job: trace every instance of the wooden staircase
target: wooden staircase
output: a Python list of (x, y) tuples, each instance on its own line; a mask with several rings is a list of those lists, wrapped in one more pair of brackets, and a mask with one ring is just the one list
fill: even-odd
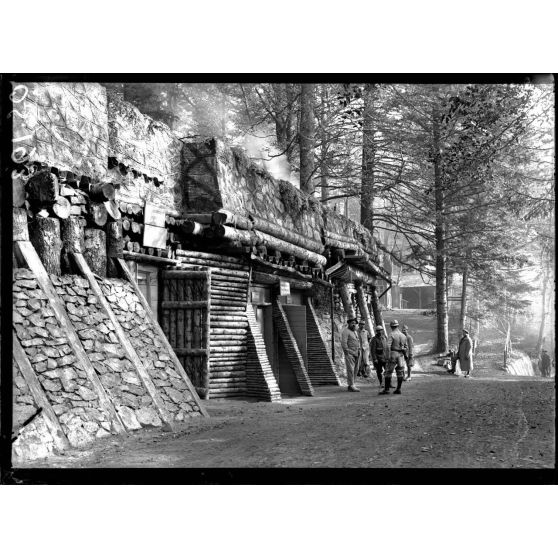
[(334, 365), (320, 331), (316, 314), (314, 309), (312, 303), (308, 300), (306, 315), (307, 337), (307, 350), (308, 374), (311, 380), (313, 386), (326, 385), (341, 385)]

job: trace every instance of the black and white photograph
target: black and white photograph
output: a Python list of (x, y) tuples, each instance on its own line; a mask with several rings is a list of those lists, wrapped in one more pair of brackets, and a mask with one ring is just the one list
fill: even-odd
[(17, 469), (177, 469), (304, 470), (306, 474), (340, 468), (399, 470), (553, 469), (555, 465), (555, 280), (554, 85), (549, 75), (423, 77), (340, 76), (312, 81), (266, 76), (261, 81), (229, 78), (219, 81), (145, 80), (78, 80), (52, 74), (49, 80), (10, 80), (12, 262), (11, 287), (12, 352), (12, 396), (11, 463)]
[(129, 3), (104, 0), (93, 2), (4, 2), (0, 38), (0, 554), (25, 558), (210, 558), (360, 557), (416, 558), (519, 558), (555, 555), (556, 490), (555, 236), (555, 10), (548, 0), (525, 3), (412, 1), (334, 3), (312, 0)]

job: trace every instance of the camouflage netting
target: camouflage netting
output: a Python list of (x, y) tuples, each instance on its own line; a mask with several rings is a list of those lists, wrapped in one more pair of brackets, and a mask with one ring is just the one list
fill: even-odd
[(185, 145), (183, 152), (187, 193), (186, 207), (189, 212), (204, 212), (217, 211), (222, 208), (244, 216), (251, 214), (271, 221), (275, 224), (296, 232), (316, 241), (320, 241), (320, 229), (322, 224), (321, 205), (318, 200), (305, 195), (293, 185), (285, 181), (274, 179), (270, 174), (253, 163), (241, 151), (230, 148), (218, 140), (211, 140), (203, 143)]
[(189, 416), (201, 415), (200, 410), (187, 385), (177, 371), (163, 343), (160, 339), (131, 285), (125, 281), (118, 279), (104, 279), (101, 283), (102, 290), (121, 326), (124, 330), (156, 387), (167, 408), (176, 421), (182, 421)]
[(183, 149), (185, 192), (185, 211), (193, 213), (202, 213), (218, 211), (224, 209), (243, 216), (254, 216), (263, 218), (288, 230), (296, 232), (321, 243), (322, 230), (334, 233), (346, 242), (358, 243), (368, 252), (376, 254), (376, 243), (371, 234), (366, 228), (322, 205), (316, 197), (306, 195), (291, 183), (273, 178), (269, 173), (250, 161), (248, 157), (238, 149), (230, 148), (218, 140), (213, 139), (198, 143), (185, 144)]
[[(108, 132), (107, 101), (105, 88), (96, 83), (23, 83), (14, 92), (13, 134), (15, 139), (29, 137), (13, 145), (25, 149), (30, 161), (37, 161), (59, 169), (94, 178), (102, 177), (106, 173), (108, 157)], [(24, 155), (24, 151), (20, 150), (14, 155), (18, 159)]]
[(66, 309), (91, 363), (99, 376), (101, 382), (115, 406), (117, 412), (128, 430), (138, 429), (142, 426), (160, 426), (162, 422), (151, 397), (142, 383), (134, 366), (127, 357), (115, 333), (113, 324), (89, 286), (87, 279), (77, 276), (66, 275), (61, 277), (51, 276), (51, 280), (56, 287), (56, 291), (65, 302)]
[(13, 319), (15, 332), (50, 403), (61, 425), (63, 432), (74, 447), (86, 445), (98, 437), (110, 435), (112, 429), (109, 415), (103, 408), (96, 393), (80, 363), (76, 361), (69, 341), (57, 320), (48, 300), (39, 287), (32, 273), (25, 269), (19, 269), (14, 272), (13, 295), (14, 300)]
[(122, 165), (127, 168), (124, 173), (116, 167), (107, 173), (112, 181), (121, 185), (116, 199), (134, 203), (142, 203), (147, 200), (174, 210), (180, 210), (182, 202), (181, 173), (181, 155), (182, 143), (166, 125), (145, 115), (130, 103), (123, 101), (115, 92), (108, 92), (108, 125), (109, 143), (108, 156), (113, 157)]

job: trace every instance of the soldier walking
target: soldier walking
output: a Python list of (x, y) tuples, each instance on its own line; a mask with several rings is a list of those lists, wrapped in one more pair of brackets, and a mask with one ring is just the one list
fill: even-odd
[(357, 320), (355, 319), (349, 319), (345, 328), (341, 331), (341, 345), (344, 353), (347, 372), (348, 391), (355, 392), (361, 391), (355, 386), (355, 379), (359, 362), (360, 348), (360, 339), (358, 333), (356, 332)]
[(379, 394), (390, 394), (389, 390), (391, 385), (391, 379), (394, 368), (397, 376), (397, 387), (393, 394), (401, 394), (401, 386), (403, 381), (405, 366), (405, 357), (407, 348), (405, 335), (399, 329), (399, 324), (397, 320), (393, 320), (390, 324), (392, 330), (387, 342), (389, 350), (389, 362), (385, 372), (385, 381), (384, 390)]
[(384, 372), (389, 360), (389, 350), (383, 326), (375, 326), (376, 334), (372, 340), (370, 346), (371, 357), (379, 382), (381, 388), (383, 385)]
[(407, 325), (403, 325), (401, 331), (406, 337), (407, 341), (407, 353), (405, 358), (407, 369), (407, 375), (404, 381), (411, 381), (411, 374), (412, 368), (414, 364), (414, 342), (412, 336), (409, 334)]

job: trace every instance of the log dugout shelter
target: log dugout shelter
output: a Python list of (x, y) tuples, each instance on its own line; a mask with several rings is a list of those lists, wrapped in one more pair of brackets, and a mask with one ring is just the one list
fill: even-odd
[[(368, 230), (324, 207), (316, 198), (306, 196), (288, 182), (275, 179), (239, 152), (214, 139), (183, 144), (164, 124), (154, 121), (98, 84), (25, 83), (29, 93), (14, 119), (14, 137), (31, 136), (20, 143), (31, 155), (14, 168), (14, 239), (24, 247), (24, 252), (36, 251), (48, 277), (85, 276), (111, 322), (121, 327), (106, 345), (122, 345), (147, 392), (137, 398), (151, 396), (150, 409), (158, 409), (162, 422), (183, 419), (188, 415), (172, 391), (178, 385), (195, 388), (192, 408), (203, 414), (202, 399), (212, 397), (251, 396), (271, 402), (290, 395), (313, 395), (315, 386), (340, 383), (339, 354), (332, 339), (348, 316), (363, 316), (371, 332), (380, 319), (377, 284), (391, 281), (388, 273), (382, 268), (376, 242)], [(131, 302), (145, 310), (150, 327), (142, 330), (141, 318), (130, 331), (128, 306)], [(157, 357), (141, 347), (152, 336), (169, 351)], [(17, 266), (31, 267), (19, 246)], [(341, 301), (345, 316), (340, 320), (334, 311), (335, 301)], [(117, 284), (121, 281), (137, 290), (137, 298)], [(77, 335), (68, 344), (86, 342)], [(134, 337), (135, 328), (149, 333)], [(167, 371), (167, 358), (174, 363)], [(149, 370), (162, 370), (155, 377)], [(57, 110), (63, 118), (52, 118)]]

